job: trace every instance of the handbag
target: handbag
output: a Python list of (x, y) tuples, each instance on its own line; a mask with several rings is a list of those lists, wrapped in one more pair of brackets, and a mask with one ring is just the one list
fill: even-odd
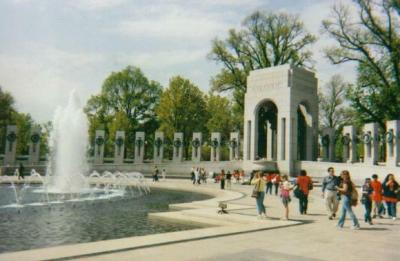
[(309, 190), (313, 190), (313, 185), (312, 181), (310, 181), (308, 187)]
[(260, 182), (262, 181), (258, 181), (255, 185), (253, 189), (251, 197), (256, 198), (258, 198), (260, 194), (259, 195), (260, 191), (259, 193)]
[(356, 188), (353, 182), (351, 185), (352, 188), (350, 196), (351, 202), (351, 206), (357, 206), (358, 200), (358, 193)]

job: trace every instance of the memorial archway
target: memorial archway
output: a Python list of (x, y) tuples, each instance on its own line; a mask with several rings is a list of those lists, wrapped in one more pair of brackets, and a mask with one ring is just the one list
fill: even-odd
[(256, 116), (258, 129), (257, 130), (258, 141), (257, 146), (257, 155), (259, 159), (276, 160), (277, 158), (277, 119), (278, 111), (277, 107), (274, 102), (270, 100), (266, 100), (259, 104)]

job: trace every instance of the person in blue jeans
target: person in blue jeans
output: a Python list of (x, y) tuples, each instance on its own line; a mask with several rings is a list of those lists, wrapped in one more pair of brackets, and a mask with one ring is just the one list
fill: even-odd
[(259, 219), (266, 218), (266, 212), (264, 204), (264, 200), (265, 192), (264, 194), (266, 183), (264, 179), (263, 175), (261, 172), (257, 172), (254, 178), (252, 179), (251, 184), (255, 186), (254, 189), (256, 189), (258, 191), (258, 195), (256, 198), (256, 204), (258, 216)]
[(371, 186), (371, 179), (366, 177), (364, 185), (362, 187), (362, 196), (361, 201), (365, 208), (364, 221), (369, 224), (371, 225), (373, 224), (372, 221), (371, 213), (372, 209), (372, 197), (373, 189)]
[(359, 229), (360, 227), (359, 223), (356, 216), (355, 215), (352, 210), (351, 201), (351, 197), (353, 189), (356, 189), (352, 181), (351, 182), (350, 174), (347, 170), (343, 170), (341, 174), (342, 179), (342, 183), (340, 187), (337, 187), (338, 192), (342, 195), (342, 208), (337, 227), (342, 229), (346, 218), (346, 214), (349, 213), (350, 218), (352, 219), (353, 225), (352, 229)]
[(383, 192), (383, 201), (385, 201), (387, 205), (387, 207), (389, 218), (391, 218), (396, 221), (397, 215), (397, 211), (396, 206), (398, 199), (397, 200), (397, 195), (400, 191), (400, 186), (398, 182), (395, 179), (394, 175), (390, 173), (386, 177), (382, 184)]

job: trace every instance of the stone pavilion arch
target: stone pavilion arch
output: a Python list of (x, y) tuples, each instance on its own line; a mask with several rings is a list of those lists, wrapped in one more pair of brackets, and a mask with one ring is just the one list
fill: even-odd
[(318, 149), (318, 98), (317, 91), (318, 81), (313, 72), (290, 65), (283, 65), (274, 67), (252, 71), (247, 79), (247, 91), (245, 95), (244, 130), (243, 155), (248, 168), (267, 162), (275, 163), (281, 172), (293, 175), (296, 174), (296, 162), (302, 160), (316, 160)]
[(256, 158), (261, 159), (273, 160), (277, 161), (277, 120), (278, 110), (276, 104), (271, 100), (263, 100), (256, 108), (256, 112), (258, 125), (258, 129), (256, 133), (256, 138), (258, 141), (256, 156)]

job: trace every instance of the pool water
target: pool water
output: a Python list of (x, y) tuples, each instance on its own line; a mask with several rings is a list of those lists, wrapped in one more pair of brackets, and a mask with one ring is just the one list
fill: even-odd
[[(149, 194), (139, 198), (115, 198), (103, 200), (76, 202), (67, 202), (60, 204), (54, 204), (50, 206), (26, 206), (22, 208), (8, 207), (1, 207), (12, 203), (15, 197), (11, 186), (0, 186), (0, 248), (0, 252), (6, 252), (69, 244), (121, 238), (192, 229), (198, 227), (191, 225), (162, 222), (148, 219), (147, 214), (153, 212), (159, 212), (168, 211), (169, 204), (209, 199), (210, 196), (196, 193), (154, 189)], [(36, 188), (32, 187), (27, 190), (24, 198), (35, 197), (37, 193), (32, 193)]]

